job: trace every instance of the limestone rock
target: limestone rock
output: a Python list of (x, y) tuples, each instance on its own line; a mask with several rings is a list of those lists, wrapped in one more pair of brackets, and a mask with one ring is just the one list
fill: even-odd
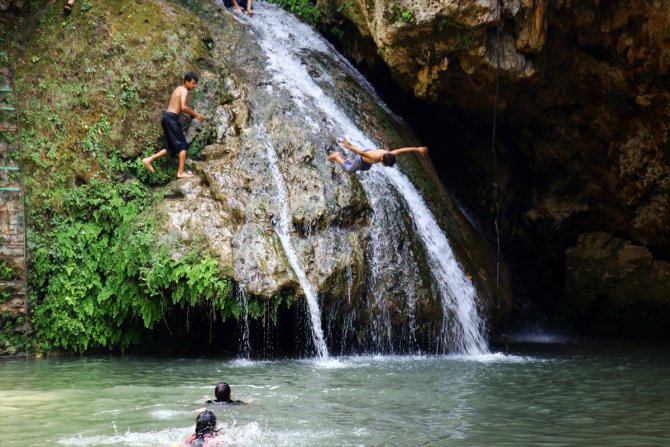
[[(566, 280), (559, 268), (578, 234), (605, 231), (644, 247), (661, 262), (670, 260), (670, 91), (670, 16), (666, 2), (636, 0), (629, 2), (519, 0), (503, 1), (502, 22), (497, 22), (497, 1), (369, 1), (321, 0), (332, 24), (348, 31), (347, 37), (356, 43), (339, 42), (354, 59), (372, 66), (384, 63), (399, 86), (427, 103), (437, 102), (483, 125), (468, 132), (476, 133), (490, 126), (499, 63), (500, 80), (497, 184), (505, 186), (501, 189), (501, 232), (507, 256), (516, 260), (515, 270), (530, 295), (544, 295), (547, 289), (558, 289)], [(467, 166), (456, 169), (443, 168), (465, 202), (484, 221), (495, 219), (495, 198), (489, 188), (481, 188), (492, 181), (485, 173), (491, 157), (482, 158), (482, 147), (491, 147), (489, 136), (468, 136), (462, 147)], [(459, 170), (469, 173), (456, 181), (453, 174)], [(553, 296), (549, 299), (560, 301), (571, 297)], [(542, 304), (549, 309), (557, 303)]]
[[(192, 106), (209, 118), (201, 125), (192, 123), (186, 137), (207, 143), (195, 163), (196, 178), (173, 182), (174, 194), (155, 209), (166, 221), (162, 237), (174, 246), (173, 256), (178, 257), (191, 247), (218, 259), (223, 270), (251, 296), (268, 300), (290, 289), (297, 300), (305, 294), (279, 233), (286, 230), (296, 257), (311, 286), (324, 301), (324, 311), (371, 313), (373, 294), (388, 303), (395, 322), (401, 327), (415, 310), (404, 307), (415, 299), (417, 311), (432, 331), (439, 330), (442, 312), (420, 239), (413, 232), (412, 222), (397, 192), (377, 201), (390, 202), (376, 211), (363, 177), (345, 175), (339, 167), (327, 160), (323, 147), (338, 141), (340, 129), (332, 129), (322, 108), (309, 106), (309, 100), (293, 101), (292, 96), (301, 94), (269, 79), (263, 51), (232, 16), (224, 14), (217, 25), (211, 59), (202, 75)], [(490, 251), (460, 212), (440, 183), (428, 160), (413, 161), (409, 155), (402, 162), (404, 172), (419, 181), (421, 191), (442, 226), (449, 232), (459, 258), (482, 294), (481, 308), (496, 316), (490, 320), (495, 325), (502, 323), (513, 302), (505, 277), (502, 281), (502, 307), (489, 304), (493, 278)], [(361, 85), (323, 54), (304, 52), (301, 63), (309, 67), (310, 74), (346, 113), (356, 118), (357, 123), (386, 146), (409, 145), (410, 131), (394, 121)], [(371, 245), (380, 244), (378, 259), (371, 259)]]
[(567, 274), (565, 288), (572, 304), (571, 309), (581, 322), (588, 318), (589, 330), (601, 330), (659, 332), (667, 332), (669, 323), (670, 311), (668, 296), (670, 289), (670, 263), (664, 261), (656, 260), (650, 251), (644, 247), (603, 232), (595, 232), (579, 235), (576, 246), (566, 251), (566, 268)]

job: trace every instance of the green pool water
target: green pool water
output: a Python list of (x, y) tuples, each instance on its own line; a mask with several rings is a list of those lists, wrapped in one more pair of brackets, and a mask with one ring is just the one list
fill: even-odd
[(244, 405), (214, 409), (228, 446), (670, 446), (670, 356), (666, 345), (653, 347), (635, 343), (624, 346), (540, 345), (512, 346), (512, 353), (478, 356), (340, 357), (323, 364), (313, 360), (260, 361), (209, 359), (114, 357), (0, 361), (0, 445), (5, 446), (170, 446), (185, 440), (192, 432), (197, 409), (212, 395), (214, 385), (221, 380), (230, 383), (234, 398), (250, 402)]

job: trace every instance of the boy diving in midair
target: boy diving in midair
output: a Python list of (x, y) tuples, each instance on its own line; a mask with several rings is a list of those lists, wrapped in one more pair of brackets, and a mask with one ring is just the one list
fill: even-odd
[(357, 156), (351, 160), (343, 158), (340, 152), (335, 152), (327, 156), (329, 160), (337, 162), (347, 174), (352, 174), (358, 171), (367, 171), (376, 163), (380, 163), (386, 167), (392, 167), (395, 163), (397, 155), (412, 152), (416, 152), (425, 157), (429, 149), (425, 146), (419, 147), (409, 147), (401, 148), (390, 151), (382, 149), (377, 149), (361, 150), (351, 145), (346, 138), (342, 138), (341, 143), (343, 147), (355, 152)]

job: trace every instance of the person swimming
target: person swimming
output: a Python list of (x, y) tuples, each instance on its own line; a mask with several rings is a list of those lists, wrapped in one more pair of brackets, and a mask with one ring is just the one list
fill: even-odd
[(244, 402), (240, 400), (231, 400), (231, 388), (226, 382), (222, 382), (217, 384), (215, 388), (214, 393), (216, 397), (216, 400), (207, 400), (205, 404), (243, 404)]
[(222, 446), (224, 441), (216, 439), (219, 434), (219, 430), (216, 430), (216, 426), (217, 422), (216, 417), (213, 412), (206, 410), (199, 414), (196, 419), (195, 433), (188, 439), (183, 444), (193, 447), (209, 447)]

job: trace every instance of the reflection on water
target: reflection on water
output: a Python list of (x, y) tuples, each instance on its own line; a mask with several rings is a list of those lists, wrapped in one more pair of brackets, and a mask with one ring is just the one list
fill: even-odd
[(285, 361), (119, 358), (56, 359), (0, 362), (0, 438), (3, 446), (73, 445), (78, 446), (169, 446), (185, 439), (192, 433), (196, 410), (212, 395), (214, 385), (223, 379), (232, 385), (233, 398), (251, 402), (247, 405), (215, 409), (229, 446), (331, 446), (350, 445), (509, 446), (532, 445), (561, 446), (670, 446), (670, 360), (666, 346), (653, 349), (589, 348), (576, 343), (548, 349), (542, 344), (512, 355), (409, 357), (367, 356), (332, 358), (324, 362), (303, 360)]

